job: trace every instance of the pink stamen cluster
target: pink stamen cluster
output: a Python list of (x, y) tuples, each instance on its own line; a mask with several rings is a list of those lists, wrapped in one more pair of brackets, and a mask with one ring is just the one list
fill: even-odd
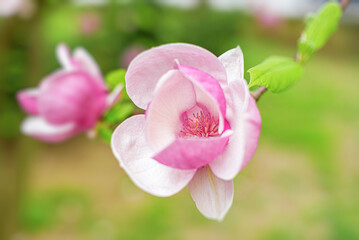
[(183, 125), (183, 129), (180, 131), (183, 135), (185, 137), (191, 137), (195, 136), (200, 137), (206, 137), (217, 136), (219, 135), (218, 130), (219, 121), (214, 118), (210, 113), (206, 114), (205, 114), (201, 111), (199, 115), (199, 113), (195, 114), (193, 114), (193, 120), (192, 118), (188, 118), (184, 121)]

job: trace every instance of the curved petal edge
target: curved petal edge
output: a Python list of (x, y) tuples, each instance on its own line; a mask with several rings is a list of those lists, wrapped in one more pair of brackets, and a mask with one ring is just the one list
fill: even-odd
[(153, 195), (161, 197), (165, 197), (173, 195), (177, 193), (185, 187), (192, 178), (195, 173), (195, 170), (180, 170), (171, 168), (161, 164), (150, 158), (153, 153), (145, 138), (145, 115), (136, 115), (126, 120), (119, 126), (116, 129), (112, 136), (111, 143), (112, 151), (122, 167), (137, 186), (143, 190)]
[(76, 126), (71, 123), (63, 125), (52, 125), (46, 122), (43, 118), (39, 117), (28, 117), (22, 122), (21, 127), (21, 132), (26, 135), (31, 136), (35, 138), (43, 141), (50, 142), (54, 143), (63, 141), (71, 137), (77, 133)]
[(199, 169), (189, 184), (189, 190), (192, 197), (199, 211), (207, 218), (222, 221), (232, 204), (233, 200), (233, 196), (234, 190), (233, 181), (228, 181), (222, 180), (218, 178), (213, 174), (208, 166)]

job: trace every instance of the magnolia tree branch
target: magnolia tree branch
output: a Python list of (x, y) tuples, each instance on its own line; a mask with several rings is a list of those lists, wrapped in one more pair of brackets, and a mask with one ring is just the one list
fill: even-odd
[[(259, 88), (252, 92), (251, 93), (254, 99), (258, 102), (258, 101), (260, 98), (268, 89), (262, 86), (259, 87)], [(347, 7), (350, 4), (351, 0), (341, 0), (340, 5), (342, 10), (344, 11)], [(297, 60), (297, 56), (295, 56), (295, 60)]]
[(257, 102), (260, 98), (268, 89), (262, 86), (259, 87), (259, 88), (252, 92), (251, 93), (253, 97)]

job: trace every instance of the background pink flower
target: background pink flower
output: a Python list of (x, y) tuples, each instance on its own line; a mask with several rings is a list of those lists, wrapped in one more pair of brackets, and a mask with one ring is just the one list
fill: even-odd
[(28, 18), (32, 16), (35, 10), (36, 6), (33, 0), (0, 0), (0, 18), (3, 17), (10, 17), (14, 15), (18, 15), (23, 18)]
[(93, 34), (97, 32), (102, 26), (103, 25), (101, 15), (95, 12), (85, 12), (80, 15), (80, 30), (82, 34), (87, 35)]
[(99, 68), (91, 56), (83, 48), (76, 48), (72, 56), (66, 45), (60, 44), (57, 49), (57, 57), (63, 68), (48, 76), (41, 82), (38, 88), (28, 89), (18, 92), (17, 98), (20, 105), (30, 116), (26, 118), (22, 124), (21, 129), (24, 134), (49, 142), (58, 142), (67, 139), (76, 134), (93, 128), (98, 120), (107, 108), (111, 106), (117, 98), (120, 88), (117, 88), (113, 93), (108, 94), (107, 88), (104, 82)]
[(126, 76), (126, 85), (129, 96), (138, 107), (146, 110), (145, 115), (136, 115), (123, 122), (115, 131), (112, 137), (112, 149), (120, 164), (136, 184), (145, 191), (157, 196), (169, 196), (178, 192), (188, 184), (191, 195), (201, 213), (210, 219), (222, 220), (233, 201), (233, 179), (236, 175), (251, 159), (256, 149), (261, 126), (261, 118), (255, 102), (249, 92), (246, 82), (243, 78), (243, 56), (239, 47), (228, 51), (218, 58), (207, 50), (193, 45), (177, 43), (165, 45), (146, 51), (137, 56), (129, 66)]
[(15, 14), (16, 13), (20, 10), (24, 2), (24, 0), (0, 0), (0, 16), (7, 17), (8, 17)]

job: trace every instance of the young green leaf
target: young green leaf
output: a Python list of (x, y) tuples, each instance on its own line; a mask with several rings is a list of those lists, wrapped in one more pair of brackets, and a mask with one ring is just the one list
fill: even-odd
[(125, 80), (126, 70), (124, 69), (121, 69), (113, 71), (106, 75), (106, 79), (105, 80), (108, 87), (110, 91), (114, 90), (120, 83), (123, 87), (122, 91), (121, 92), (121, 100), (130, 99), (127, 93), (126, 89), (126, 85)]
[(111, 139), (113, 131), (104, 123), (98, 123), (96, 127), (97, 133), (99, 138), (103, 140), (104, 142), (109, 143), (111, 142)]
[(119, 124), (131, 115), (134, 109), (135, 108), (133, 104), (129, 102), (125, 102), (123, 103), (118, 103), (111, 108), (105, 115), (104, 117), (104, 121), (108, 124)]
[(124, 69), (120, 69), (111, 72), (107, 74), (105, 80), (107, 85), (110, 90), (111, 91), (116, 88), (119, 84), (123, 84), (124, 87), (125, 85), (125, 78), (126, 70)]
[(330, 2), (323, 6), (316, 15), (307, 20), (305, 29), (302, 34), (298, 44), (300, 60), (303, 62), (307, 61), (315, 51), (323, 47), (333, 33), (336, 31), (342, 12), (341, 8), (339, 4), (335, 2)]
[(274, 56), (267, 59), (263, 62), (247, 71), (250, 73), (250, 80), (249, 87), (259, 85), (267, 88), (273, 92), (279, 92), (285, 90), (293, 84), (302, 76), (303, 72), (303, 67), (298, 63), (292, 59), (285, 57)]

